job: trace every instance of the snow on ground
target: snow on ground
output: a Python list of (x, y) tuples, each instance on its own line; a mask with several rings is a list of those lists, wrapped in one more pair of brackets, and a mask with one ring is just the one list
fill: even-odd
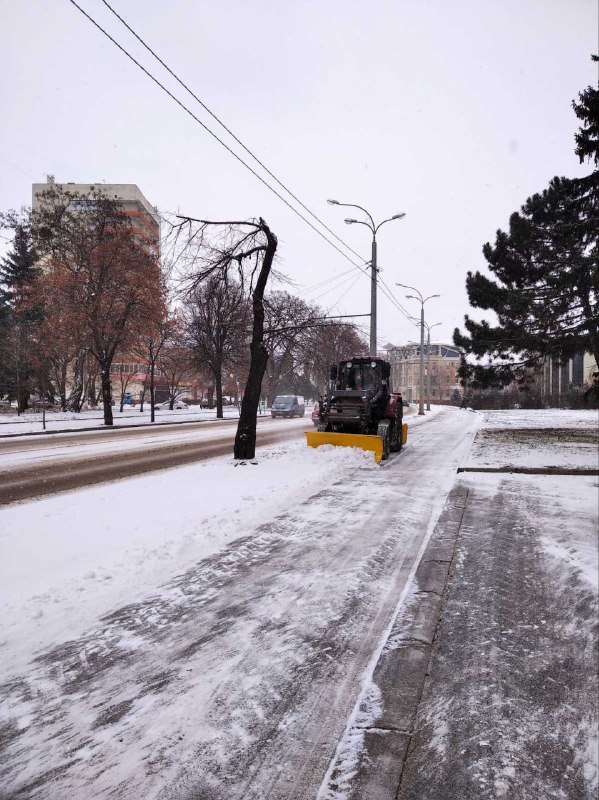
[[(275, 519), (282, 512), (297, 508), (303, 523), (318, 532), (325, 509), (317, 503), (299, 506), (329, 483), (332, 475), (353, 475), (357, 472), (379, 470), (370, 454), (347, 448), (307, 448), (302, 441), (259, 450), (257, 464), (235, 465), (231, 458), (223, 458), (0, 509), (0, 653), (6, 678), (26, 666), (30, 659), (48, 648), (77, 638), (100, 617), (126, 604), (139, 601), (201, 560), (221, 552), (233, 541)], [(588, 524), (572, 532), (567, 515), (575, 511), (578, 519), (596, 520), (596, 480), (528, 476), (513, 480), (519, 494), (543, 487), (538, 497), (555, 498), (550, 533), (541, 540), (544, 552), (562, 577), (564, 592), (573, 574), (595, 587), (597, 583), (597, 554)], [(472, 452), (472, 463), (500, 466), (514, 449), (515, 438), (505, 439), (504, 430), (532, 427), (540, 431), (542, 444), (526, 456), (527, 462), (541, 466), (554, 463), (558, 452), (546, 432), (556, 428), (593, 434), (593, 415), (583, 412), (531, 412), (512, 411), (477, 414), (483, 425)], [(421, 470), (428, 430), (421, 426), (440, 414), (466, 417), (473, 412), (436, 408), (429, 415), (409, 418), (412, 448), (401, 455), (403, 473)], [(439, 472), (415, 483), (401, 513), (408, 528), (420, 511), (419, 492), (436, 491), (442, 503), (447, 485), (439, 492), (439, 480), (448, 476), (448, 461)], [(135, 699), (134, 715), (151, 718), (160, 730), (177, 732), (177, 718), (169, 719), (169, 709), (150, 708), (158, 694)], [(268, 704), (263, 696), (254, 702), (260, 653), (254, 654), (256, 672), (247, 672), (246, 684), (236, 689), (246, 694), (249, 712), (258, 714)], [(228, 685), (227, 674), (235, 674), (238, 652), (219, 652), (217, 678), (223, 681), (223, 698), (236, 687)], [(372, 673), (364, 674), (363, 704), (355, 712), (375, 717), (379, 701), (368, 692)], [(242, 705), (236, 712), (228, 741), (247, 735), (248, 723)], [(199, 709), (212, 690), (208, 680), (185, 698)], [(258, 535), (248, 553), (244, 544), (239, 557), (259, 560), (262, 535)], [(351, 773), (359, 740), (340, 750)], [(255, 625), (267, 617), (276, 631), (275, 598), (267, 597), (269, 612), (256, 618)], [(467, 477), (481, 487), (495, 485), (501, 476), (479, 475)], [(119, 743), (107, 728), (105, 745), (119, 758)], [(360, 503), (353, 497), (352, 525), (360, 527)], [(237, 632), (243, 641), (251, 620), (241, 618)], [(272, 577), (280, 583), (296, 579), (286, 572)], [(397, 484), (385, 489), (379, 481), (377, 495), (389, 490), (397, 494)], [(220, 763), (226, 764), (232, 757), (223, 751)], [(363, 491), (372, 493), (374, 485), (364, 483)], [(221, 731), (214, 731), (214, 742), (222, 741)], [(587, 464), (591, 451), (579, 451)], [(330, 510), (341, 515), (343, 505)], [(137, 645), (133, 638), (128, 644), (134, 651)], [(452, 455), (460, 458), (461, 444)], [(291, 648), (294, 636), (283, 644)], [(276, 660), (268, 662), (271, 674)], [(441, 420), (432, 420), (431, 431)], [(219, 593), (218, 582), (210, 590)]]
[[(541, 604), (550, 598), (559, 611), (555, 620), (548, 606), (532, 625), (516, 623), (516, 630), (531, 629), (530, 642), (516, 643), (508, 656), (522, 659), (518, 668), (511, 671), (508, 657), (494, 667), (504, 682), (491, 703), (479, 698), (477, 680), (482, 683), (481, 694), (494, 671), (480, 664), (491, 664), (500, 651), (494, 646), (497, 621), (476, 626), (490, 608), (519, 608), (517, 579), (510, 579), (511, 565), (499, 541), (498, 588), (494, 586), (482, 604), (479, 597), (467, 597), (458, 609), (451, 607), (443, 619), (450, 653), (457, 644), (471, 647), (465, 664), (472, 665), (476, 679), (469, 677), (463, 664), (435, 683), (416, 727), (427, 731), (426, 750), (415, 755), (425, 777), (414, 785), (411, 773), (405, 783), (409, 798), (473, 796), (445, 776), (435, 784), (426, 770), (437, 776), (439, 764), (447, 763), (448, 774), (480, 773), (482, 798), (485, 777), (493, 771), (479, 759), (467, 757), (456, 734), (450, 749), (450, 732), (464, 720), (466, 742), (469, 736), (484, 755), (491, 746), (497, 750), (499, 735), (491, 720), (498, 708), (508, 707), (509, 732), (504, 741), (514, 741), (510, 759), (506, 757), (494, 786), (496, 797), (523, 796), (519, 790), (503, 792), (525, 762), (525, 748), (543, 740), (543, 729), (539, 721), (546, 709), (523, 707), (522, 695), (535, 669), (540, 672), (548, 655), (564, 665), (573, 664), (572, 653), (557, 648), (535, 652), (532, 633), (552, 622), (559, 632), (562, 645), (575, 630), (586, 645), (570, 642), (581, 662), (559, 679), (571, 690), (571, 702), (552, 710), (554, 730), (566, 731), (565, 748), (583, 773), (586, 789), (595, 793), (598, 783), (598, 740), (596, 726), (596, 666), (591, 652), (595, 638), (599, 577), (599, 550), (597, 545), (599, 481), (593, 476), (468, 473), (458, 477), (476, 492), (476, 505), (466, 518), (473, 533), (489, 543), (501, 537), (502, 513), (508, 518), (507, 529), (524, 533), (524, 540), (539, 541), (533, 564), (524, 567), (524, 585), (539, 586), (539, 575), (546, 574), (550, 592), (532, 599)], [(541, 467), (552, 465), (597, 468), (597, 411), (539, 411), (477, 412), (482, 422), (466, 464), (470, 466), (501, 466), (513, 464)], [(347, 800), (356, 796), (353, 782), (364, 754), (364, 727), (377, 726), (381, 702), (369, 703), (372, 671), (365, 675), (364, 687), (317, 796), (323, 800)], [(408, 620), (418, 607), (415, 581), (408, 585), (398, 608), (398, 618)], [(465, 579), (484, 594), (491, 582), (478, 564), (466, 571)], [(458, 576), (462, 573), (470, 545), (467, 540), (455, 556)], [(592, 689), (577, 701), (569, 684), (585, 683)], [(556, 797), (549, 779), (534, 797)], [(467, 631), (451, 628), (460, 614), (469, 622)], [(383, 650), (394, 649), (403, 637), (388, 637)], [(541, 784), (537, 763), (524, 776), (530, 775)], [(483, 734), (476, 733), (477, 714), (481, 713)], [(524, 603), (523, 613), (531, 613), (533, 603)], [(466, 698), (459, 707), (457, 686)], [(512, 517), (502, 510), (502, 495)], [(538, 657), (537, 662), (526, 662), (532, 653)], [(365, 725), (359, 724), (362, 715), (368, 712)]]
[[(219, 430), (228, 431), (232, 440), (236, 427), (235, 423), (221, 420), (212, 420), (200, 429), (196, 426), (147, 426), (141, 431), (133, 431), (134, 436), (126, 436), (126, 431), (122, 434), (100, 430), (85, 433), (76, 431), (58, 433), (48, 437), (32, 437), (28, 435), (12, 437), (1, 442), (2, 456), (0, 464), (0, 473), (9, 472), (17, 467), (38, 466), (55, 462), (60, 463), (114, 453), (155, 450), (161, 448), (171, 448), (181, 444), (197, 443), (212, 440)], [(284, 427), (295, 426), (301, 431), (310, 424), (301, 419), (289, 420), (267, 418), (258, 419), (258, 437), (263, 433), (280, 430)]]
[[(114, 606), (142, 593), (222, 548), (232, 540), (307, 497), (330, 479), (330, 475), (362, 467), (375, 469), (372, 455), (352, 448), (321, 447), (317, 450), (306, 447), (303, 438), (296, 442), (257, 450), (257, 463), (235, 467), (232, 458), (224, 457), (6, 507), (0, 510), (0, 653), (5, 664), (14, 663), (43, 647), (70, 638)], [(58, 443), (47, 458), (82, 456), (86, 445), (70, 446), (64, 454)], [(102, 443), (103, 450), (120, 450), (139, 446), (139, 441)], [(438, 406), (426, 417), (408, 419), (412, 431), (442, 409)], [(176, 433), (160, 441), (165, 445), (201, 434)], [(13, 454), (15, 465), (31, 461), (31, 452)], [(155, 446), (151, 438), (145, 442), (145, 447)], [(265, 419), (263, 426), (279, 424)]]
[(502, 467), (506, 466), (535, 467), (599, 468), (598, 447), (599, 443), (597, 410), (567, 410), (555, 409), (550, 410), (520, 410), (479, 412), (483, 415), (483, 425), (475, 441), (466, 467)]
[(29, 659), (38, 649), (74, 636), (101, 615), (186, 569), (188, 565), (224, 548), (228, 542), (272, 518), (283, 509), (300, 502), (329, 480), (331, 472), (339, 473), (359, 467), (376, 469), (371, 455), (352, 448), (308, 448), (300, 442), (260, 450), (258, 464), (237, 465), (227, 457), (33, 501), (0, 509), (0, 537), (2, 552), (0, 563), (0, 651), (3, 663), (17, 666), (20, 657)]
[(259, 450), (258, 464), (237, 465), (227, 458), (10, 507), (0, 511), (3, 539), (12, 560), (0, 573), (13, 606), (2, 618), (10, 624), (1, 654), (4, 665), (6, 760), (0, 771), (9, 789), (36, 797), (93, 796), (126, 798), (265, 797), (265, 786), (284, 783), (276, 798), (314, 797), (316, 792), (286, 791), (298, 783), (296, 753), (306, 760), (306, 781), (320, 781), (331, 746), (342, 731), (364, 669), (397, 600), (401, 576), (408, 574), (422, 535), (452, 483), (460, 457), (468, 451), (476, 420), (471, 414), (456, 427), (449, 410), (414, 420), (409, 448), (384, 467), (376, 467), (371, 453), (344, 448), (309, 449), (301, 442)]
[(483, 426), (487, 429), (502, 428), (569, 428), (592, 429), (597, 430), (598, 422), (598, 410), (576, 409), (515, 409), (513, 410), (489, 410), (478, 412), (482, 414), (484, 418)]
[(430, 798), (471, 796), (477, 787), (481, 798), (559, 797), (591, 800), (599, 787), (599, 744), (597, 732), (597, 624), (599, 568), (597, 543), (598, 517), (598, 480), (595, 476), (468, 473), (458, 479), (469, 487), (470, 495), (458, 545), (456, 571), (445, 603), (436, 653), (432, 661), (430, 686), (421, 704), (416, 725), (418, 741), (417, 754), (402, 782), (406, 800), (417, 800), (426, 786)]

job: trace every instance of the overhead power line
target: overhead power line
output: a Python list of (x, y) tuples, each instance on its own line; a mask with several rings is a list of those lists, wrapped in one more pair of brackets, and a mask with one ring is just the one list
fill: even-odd
[(397, 299), (388, 285), (384, 281), (383, 279), (379, 277), (379, 283), (381, 286), (381, 290), (385, 295), (400, 312), (411, 322), (417, 327), (419, 327), (419, 323), (415, 322), (413, 317), (401, 304)]
[(202, 107), (266, 172), (280, 186), (331, 235), (358, 258), (363, 258), (354, 250), (340, 237), (332, 230), (279, 179), (239, 138), (194, 92), (158, 55), (118, 13), (106, 0), (101, 0), (104, 4), (142, 45), (164, 68)]
[[(285, 198), (265, 180), (206, 125), (147, 69), (138, 61), (74, 0), (69, 0), (81, 13), (158, 86), (247, 169), (314, 231), (355, 267), (370, 278), (368, 271), (342, 251), (307, 219)], [(261, 168), (332, 236), (359, 259), (364, 260), (359, 254), (331, 229), (282, 182), (196, 94), (165, 62), (106, 0), (101, 0), (110, 11), (161, 65), (240, 146), (259, 164)], [(403, 315), (412, 321), (409, 314), (396, 299), (391, 289), (379, 277), (382, 292)]]
[[(353, 281), (343, 292), (336, 302), (331, 305), (328, 310), (329, 312), (340, 304), (341, 301), (354, 286), (360, 277), (359, 275), (356, 275)], [(366, 315), (370, 317), (370, 314)]]
[(335, 292), (350, 283), (353, 287), (356, 278), (359, 279), (360, 275), (355, 273), (355, 271), (351, 270), (349, 275), (344, 278), (339, 280), (325, 288), (317, 295), (312, 298), (312, 302), (316, 302), (326, 295)]
[[(126, 56), (178, 105), (237, 160), (315, 232), (355, 267), (368, 276), (368, 272), (361, 265), (357, 264), (333, 242), (319, 230), (284, 197), (259, 174), (201, 120), (161, 82), (118, 42), (74, 0), (68, 0), (75, 7)], [(350, 252), (355, 252), (338, 237), (333, 234)], [(329, 230), (317, 217), (313, 215), (323, 227)], [(285, 186), (287, 192), (297, 200)]]
[(330, 283), (341, 279), (345, 277), (351, 273), (353, 274), (353, 270), (349, 269), (343, 272), (338, 273), (324, 280), (312, 285), (304, 287), (303, 289), (298, 292), (300, 296), (311, 293)]

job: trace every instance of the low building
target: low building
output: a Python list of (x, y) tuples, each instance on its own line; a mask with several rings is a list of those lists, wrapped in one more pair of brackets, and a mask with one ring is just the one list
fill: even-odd
[(537, 390), (542, 398), (547, 399), (552, 398), (557, 402), (559, 398), (577, 390), (583, 391), (593, 384), (594, 378), (599, 369), (594, 357), (589, 353), (577, 354), (563, 364), (557, 359), (546, 358), (536, 375), (535, 381)]

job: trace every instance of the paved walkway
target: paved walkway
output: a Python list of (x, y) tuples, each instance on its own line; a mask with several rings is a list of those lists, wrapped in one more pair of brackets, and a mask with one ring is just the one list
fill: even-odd
[(592, 475), (498, 474), (468, 472), (459, 476), (416, 574), (417, 588), (400, 614), (375, 671), (372, 681), (381, 693), (381, 712), (361, 726), (364, 746), (349, 800), (548, 800), (552, 798), (596, 800), (598, 787), (597, 564), (597, 521), (598, 477)]

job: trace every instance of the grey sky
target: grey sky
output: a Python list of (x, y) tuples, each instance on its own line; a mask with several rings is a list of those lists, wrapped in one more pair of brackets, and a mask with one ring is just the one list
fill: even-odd
[[(355, 212), (326, 205), (327, 196), (365, 206), (378, 221), (404, 210), (407, 218), (384, 225), (378, 236), (381, 275), (405, 308), (418, 315), (420, 306), (394, 285), (396, 280), (442, 296), (426, 305), (428, 322), (443, 322), (433, 337), (447, 339), (469, 310), (464, 285), (466, 270), (485, 268), (481, 248), (532, 193), (543, 190), (552, 176), (585, 174), (573, 152), (577, 122), (570, 101), (598, 76), (590, 55), (598, 50), (597, 0), (267, 0), (212, 2), (196, 0), (111, 0), (111, 4), (184, 81), (289, 188), (366, 261), (371, 255), (368, 229), (342, 223)], [(315, 234), (133, 65), (67, 0), (1, 0), (3, 47), (1, 54), (0, 210), (30, 204), (32, 184), (52, 172), (60, 182), (134, 182), (160, 210), (175, 210), (216, 220), (263, 216), (279, 237), (280, 267), (296, 284), (294, 291), (337, 314), (369, 312), (369, 280), (354, 269), (356, 282), (336, 283), (330, 292), (308, 288), (352, 266)], [(99, 0), (78, 0), (81, 6), (184, 101), (216, 133), (241, 152), (209, 116), (161, 69)], [(417, 329), (380, 293), (378, 344), (417, 338)]]

